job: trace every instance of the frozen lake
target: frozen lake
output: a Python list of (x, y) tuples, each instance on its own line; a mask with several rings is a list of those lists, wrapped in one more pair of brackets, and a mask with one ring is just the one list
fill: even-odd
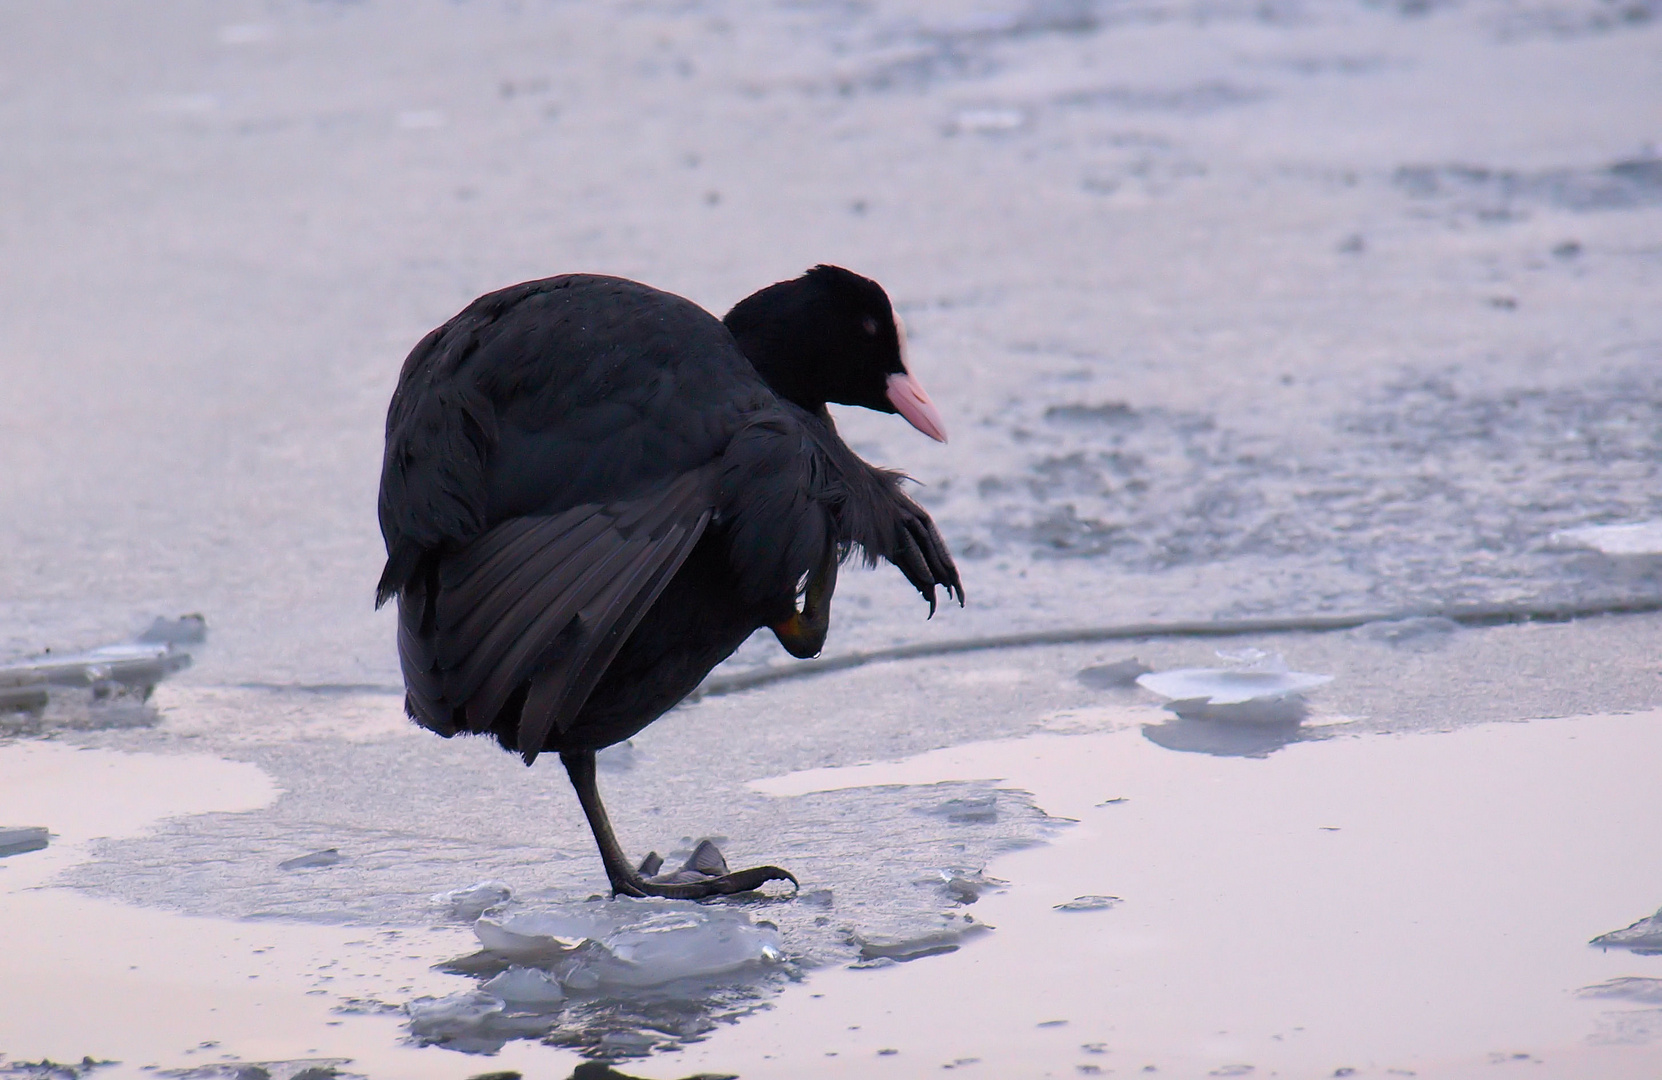
[[(0, 660), (128, 642), (157, 617), (203, 612), (209, 639), (148, 703), (55, 687), (46, 710), (0, 712), (0, 852), (0, 1075), (36, 1076), (21, 1062), (111, 1060), (85, 1076), (278, 1076), (565, 1076), (589, 1055), (635, 1075), (1123, 1075), (1652, 1077), (1662, 1071), (1662, 955), (1586, 944), (1662, 906), (1654, 784), (1662, 746), (1662, 436), (1662, 7), (1648, 0), (631, 4), (309, 0), (93, 5), (75, 1), (0, 15), (0, 495)], [(890, 416), (838, 414), (847, 440), (872, 461), (906, 469), (959, 556), (970, 604), (930, 619), (894, 570), (843, 574), (827, 656), (1074, 629), (1098, 639), (899, 659), (703, 697), (603, 758), (601, 781), (627, 848), (679, 857), (713, 833), (735, 865), (777, 861), (803, 878), (799, 896), (701, 907), (589, 903), (605, 880), (564, 775), (475, 742), (437, 740), (402, 721), (391, 615), (370, 605), (382, 553), (373, 510), (385, 402), (409, 346), (484, 290), (562, 271), (614, 272), (681, 293), (714, 310), (817, 262), (843, 263), (886, 284), (954, 440), (938, 447)], [(1153, 673), (1266, 663), (1332, 679), (1247, 717), (1220, 696), (1167, 709)], [(1327, 632), (1112, 636), (1117, 626), (1315, 618), (1360, 624)], [(794, 663), (759, 637), (717, 675), (728, 680)]]

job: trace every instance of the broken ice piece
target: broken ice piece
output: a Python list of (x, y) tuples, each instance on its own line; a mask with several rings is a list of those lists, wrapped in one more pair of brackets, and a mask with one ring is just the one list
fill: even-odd
[(901, 962), (956, 951), (966, 938), (991, 930), (986, 924), (975, 922), (953, 923), (942, 929), (907, 935), (864, 935), (856, 932), (850, 936), (850, 943), (858, 946), (861, 960), (866, 961), (885, 959)]
[(511, 890), (505, 883), (486, 879), (466, 887), (435, 895), (430, 898), (434, 904), (448, 909), (454, 917), (470, 922), (477, 920), (484, 912), (510, 898)]
[(474, 931), (485, 951), (524, 965), (549, 968), (567, 991), (591, 992), (604, 989), (657, 987), (684, 979), (719, 976), (742, 969), (781, 961), (779, 932), (769, 924), (753, 923), (743, 910), (672, 901), (633, 902), (619, 899), (605, 905), (566, 906), (558, 910), (485, 917), (474, 924)]
[(1587, 526), (1556, 532), (1548, 536), (1549, 547), (1593, 550), (1610, 557), (1662, 556), (1662, 521), (1648, 521), (1636, 523)]
[(278, 864), (278, 868), (285, 871), (290, 870), (330, 866), (343, 861), (345, 857), (335, 848), (331, 848), (318, 851), (283, 861)]
[(0, 827), (0, 857), (24, 853), (44, 849), (49, 846), (49, 833), (46, 827)]
[[(1262, 723), (1296, 722), (1304, 717), (1301, 693), (1332, 681), (1333, 676), (1290, 671), (1280, 654), (1247, 650), (1232, 654), (1219, 651), (1219, 657), (1237, 662), (1233, 668), (1188, 668), (1140, 675), (1138, 685), (1170, 699), (1166, 707), (1181, 717), (1218, 720), (1231, 719)], [(1281, 707), (1265, 707), (1270, 703), (1282, 703)]]
[(1054, 906), (1053, 910), (1068, 912), (1076, 912), (1105, 910), (1111, 908), (1121, 902), (1120, 898), (1114, 896), (1087, 894)]
[(983, 893), (990, 889), (995, 891), (1009, 882), (988, 876), (981, 870), (953, 869), (942, 869), (933, 877), (924, 879), (918, 883), (938, 884), (949, 899), (955, 903), (967, 905), (977, 902)]
[(39, 712), (44, 710), (49, 701), (49, 694), (43, 678), (36, 673), (19, 671), (11, 672), (0, 670), (0, 711), (11, 712)]
[(1662, 909), (1656, 913), (1623, 929), (1611, 932), (1592, 939), (1590, 944), (1602, 948), (1624, 948), (1640, 955), (1662, 955)]
[(538, 969), (511, 965), (507, 970), (484, 982), (480, 988), (511, 1006), (545, 1006), (563, 1001), (565, 995), (557, 980), (552, 975)]
[(147, 629), (133, 640), (140, 643), (177, 645), (205, 643), (207, 631), (204, 615), (192, 613), (173, 619), (156, 617)]
[(1614, 998), (1652, 1005), (1662, 1005), (1662, 979), (1639, 977), (1618, 977), (1596, 985), (1584, 987), (1577, 991), (1578, 996), (1588, 998)]

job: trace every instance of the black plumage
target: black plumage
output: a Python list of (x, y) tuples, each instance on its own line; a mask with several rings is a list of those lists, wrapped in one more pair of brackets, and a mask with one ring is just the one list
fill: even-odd
[(899, 474), (868, 466), (840, 440), (825, 405), (833, 401), (902, 413), (919, 428), (941, 439), (939, 415), (905, 369), (903, 333), (880, 286), (841, 268), (820, 267), (742, 300), (722, 322), (683, 298), (611, 276), (569, 275), (526, 283), (483, 296), (422, 340), (406, 360), (388, 414), (379, 514), (388, 554), (376, 601), (399, 600), (398, 642), (410, 716), (438, 734), (489, 733), (530, 763), (543, 751), (560, 753), (591, 821), (615, 892), (692, 897), (749, 888), (789, 874), (771, 867), (668, 884), (646, 878), (623, 859), (594, 787), (593, 752), (633, 735), (675, 705), (756, 629), (769, 626), (795, 656), (814, 655), (823, 643), (838, 564), (855, 551), (893, 562), (934, 607), (937, 585), (964, 599), (958, 573), (929, 516), (901, 491)]

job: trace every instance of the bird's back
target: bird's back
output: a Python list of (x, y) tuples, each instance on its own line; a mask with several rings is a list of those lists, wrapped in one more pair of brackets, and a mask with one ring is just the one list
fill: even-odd
[(591, 275), (568, 275), (526, 283), (481, 297), (418, 344), (405, 363), (389, 412), (379, 511), (389, 550), (389, 594), (407, 579), (421, 550), (464, 544), (504, 521), (532, 513), (557, 513), (579, 504), (623, 498), (716, 459), (746, 415), (774, 400), (718, 320), (683, 298), (622, 279)]

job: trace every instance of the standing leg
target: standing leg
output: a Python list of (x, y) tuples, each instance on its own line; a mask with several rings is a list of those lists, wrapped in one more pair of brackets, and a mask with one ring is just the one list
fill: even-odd
[(783, 880), (798, 884), (793, 875), (779, 867), (765, 866), (729, 873), (703, 881), (672, 884), (648, 881), (639, 871), (632, 868), (616, 838), (601, 800), (597, 784), (594, 751), (561, 752), (561, 757), (595, 837), (614, 895), (692, 899), (750, 891), (769, 881)]

